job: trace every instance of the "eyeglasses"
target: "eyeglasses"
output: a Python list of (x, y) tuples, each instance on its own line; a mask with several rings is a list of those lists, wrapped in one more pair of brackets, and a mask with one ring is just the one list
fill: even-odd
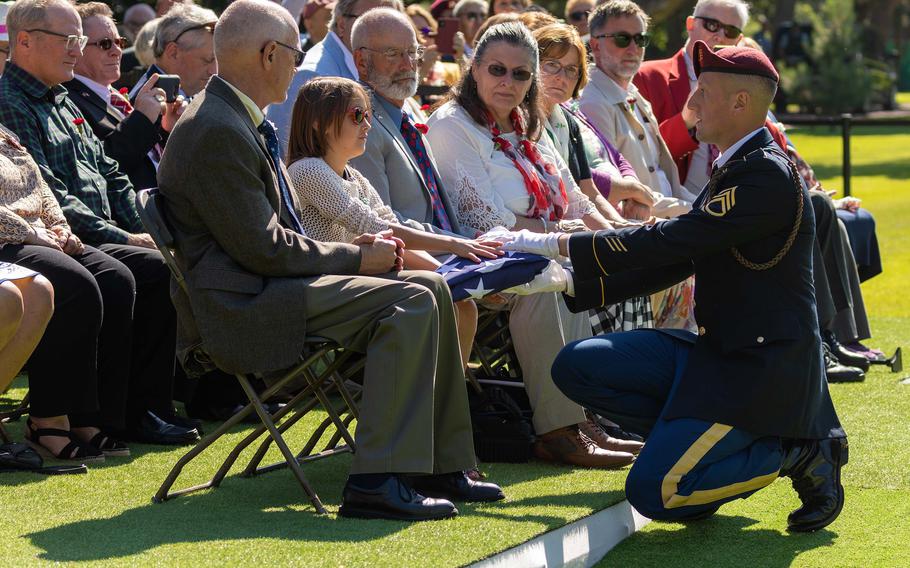
[(738, 39), (742, 33), (741, 29), (733, 25), (723, 23), (718, 20), (711, 18), (699, 16), (694, 16), (695, 19), (702, 20), (704, 28), (711, 33), (716, 33), (719, 29), (723, 29), (724, 35), (727, 39)]
[[(293, 46), (280, 42), (276, 40), (272, 40), (278, 45), (295, 52), (294, 57), (295, 57), (294, 61), (295, 67), (299, 67), (303, 63), (305, 56), (305, 52)], [(266, 50), (264, 45), (260, 51), (262, 54)]]
[(348, 114), (354, 124), (358, 126), (362, 125), (364, 121), (368, 124), (371, 124), (371, 113), (367, 110), (365, 110), (359, 107), (355, 107), (349, 110)]
[(214, 33), (215, 23), (205, 23), (191, 26), (181, 31), (172, 41), (172, 43), (177, 43), (183, 35), (189, 32), (199, 30), (204, 30), (210, 33)]
[(551, 59), (542, 61), (541, 69), (544, 74), (555, 76), (563, 72), (568, 80), (577, 80), (580, 75), (580, 67), (577, 65), (562, 65), (559, 61)]
[(630, 45), (632, 41), (640, 48), (644, 48), (648, 46), (651, 40), (651, 36), (645, 33), (630, 34), (626, 32), (620, 32), (613, 34), (604, 34), (592, 36), (594, 39), (607, 38), (612, 38), (615, 45), (619, 48), (626, 48)]
[[(520, 82), (525, 82), (529, 80), (533, 77), (533, 73), (525, 69), (517, 68), (511, 70), (511, 76), (513, 80)], [(504, 77), (509, 71), (505, 66), (493, 63), (487, 66), (487, 71), (491, 76), (498, 77)]]
[(96, 46), (105, 51), (109, 51), (115, 45), (122, 49), (127, 47), (127, 40), (125, 37), (109, 38), (106, 37), (97, 41), (88, 43), (86, 45)]
[(486, 14), (479, 12), (468, 12), (460, 15), (460, 16), (470, 20), (475, 20), (480, 21), (486, 19)]
[(574, 11), (569, 14), (570, 21), (575, 22), (580, 22), (586, 20), (589, 16), (591, 10), (584, 10), (582, 11)]
[(33, 33), (38, 32), (66, 39), (66, 50), (70, 51), (78, 47), (81, 52), (85, 47), (88, 41), (88, 36), (65, 34), (43, 29), (30, 29), (24, 30), (28, 33)]
[(397, 48), (375, 49), (367, 47), (358, 48), (382, 54), (387, 59), (389, 63), (395, 63), (401, 58), (405, 56), (411, 61), (414, 62), (422, 60), (425, 54), (426, 48), (422, 46), (419, 46), (404, 50)]

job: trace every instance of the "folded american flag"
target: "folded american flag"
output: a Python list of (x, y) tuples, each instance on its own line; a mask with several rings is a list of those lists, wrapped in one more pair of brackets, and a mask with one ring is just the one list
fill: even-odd
[(504, 256), (494, 259), (484, 259), (479, 263), (453, 255), (445, 259), (436, 272), (442, 274), (452, 293), (453, 300), (458, 301), (468, 298), (479, 299), (487, 295), (530, 282), (548, 266), (550, 260), (540, 255), (518, 252), (507, 252)]

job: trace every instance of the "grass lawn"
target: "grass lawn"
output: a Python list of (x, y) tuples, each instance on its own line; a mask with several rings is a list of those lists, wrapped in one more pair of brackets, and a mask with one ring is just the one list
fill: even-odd
[[(134, 445), (132, 459), (111, 459), (83, 476), (44, 477), (30, 474), (0, 474), (0, 538), (4, 544), (2, 565), (18, 566), (45, 563), (127, 565), (240, 565), (459, 566), (478, 560), (620, 501), (625, 473), (576, 470), (542, 465), (487, 465), (482, 469), (505, 487), (509, 499), (500, 504), (460, 507), (463, 515), (451, 522), (413, 524), (339, 519), (335, 514), (350, 458), (340, 457), (304, 467), (331, 514), (317, 517), (287, 470), (247, 480), (230, 475), (221, 487), (159, 505), (149, 503), (152, 494), (183, 450)], [(897, 383), (898, 376), (875, 369), (862, 385), (833, 385), (832, 392), (851, 441), (851, 462), (844, 472), (848, 503), (841, 518), (827, 530), (811, 535), (789, 535), (783, 531), (787, 514), (798, 502), (788, 483), (781, 481), (752, 498), (727, 505), (714, 519), (692, 526), (653, 523), (608, 554), (604, 566), (896, 566), (910, 563), (910, 476), (906, 468), (910, 451), (910, 387)], [(857, 130), (854, 139), (854, 192), (876, 216), (886, 272), (863, 285), (875, 337), (871, 344), (890, 350), (901, 344), (910, 346), (910, 300), (904, 292), (910, 273), (910, 134), (898, 134), (899, 130)], [(838, 134), (819, 129), (794, 132), (794, 140), (828, 187), (838, 188), (840, 141)], [(202, 482), (226, 451), (227, 442), (210, 450), (185, 472), (185, 484)], [(21, 379), (2, 399), (18, 400), (25, 392)], [(9, 429), (20, 437), (22, 422)], [(231, 435), (234, 441), (244, 434), (242, 427)], [(289, 435), (292, 447), (303, 438)]]
[[(886, 567), (910, 565), (910, 477), (907, 466), (910, 456), (910, 386), (898, 382), (910, 374), (910, 368), (897, 375), (875, 366), (863, 384), (832, 384), (831, 391), (841, 419), (850, 437), (850, 462), (843, 471), (847, 503), (839, 519), (825, 530), (809, 535), (790, 535), (784, 531), (787, 513), (798, 507), (798, 499), (787, 480), (780, 480), (751, 498), (726, 504), (714, 518), (698, 524), (651, 523), (607, 555), (599, 566), (723, 566)], [(890, 352), (898, 345), (910, 346), (910, 296), (907, 285), (910, 280), (910, 133), (897, 128), (860, 128), (853, 131), (852, 145), (853, 167), (852, 191), (875, 216), (885, 272), (862, 285), (874, 337), (869, 343)], [(790, 132), (801, 154), (814, 166), (822, 184), (832, 190), (841, 188), (841, 142), (839, 132), (817, 127)]]

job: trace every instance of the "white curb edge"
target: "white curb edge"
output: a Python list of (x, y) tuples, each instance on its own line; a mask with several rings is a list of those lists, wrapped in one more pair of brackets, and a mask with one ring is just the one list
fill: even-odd
[(473, 564), (471, 568), (555, 567), (559, 566), (590, 567), (602, 559), (609, 551), (623, 540), (650, 522), (631, 507), (628, 501), (624, 501), (584, 518), (544, 534), (524, 543)]

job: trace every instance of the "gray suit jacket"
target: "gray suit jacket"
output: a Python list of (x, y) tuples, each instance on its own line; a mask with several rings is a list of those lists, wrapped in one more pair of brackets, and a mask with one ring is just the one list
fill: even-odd
[[(433, 225), (433, 213), (429, 191), (424, 176), (400, 132), (401, 115), (391, 116), (376, 93), (372, 93), (372, 107), (374, 118), (364, 154), (350, 161), (351, 165), (367, 178), (386, 204), (390, 206), (403, 224), (440, 234), (448, 233)], [(455, 233), (462, 237), (456, 214), (442, 184), (428, 141), (424, 137), (424, 144), (429, 154), (439, 193)]]
[(293, 366), (302, 352), (307, 328), (305, 290), (310, 277), (322, 274), (357, 274), (360, 262), (359, 247), (350, 244), (317, 242), (288, 229), (287, 209), (282, 204), (276, 176), (262, 138), (247, 111), (230, 86), (216, 75), (193, 101), (172, 132), (158, 172), (159, 187), (176, 242), (176, 256), (187, 279), (189, 295), (172, 285), (172, 295), (180, 323), (178, 347), (182, 356), (199, 343), (218, 365), (227, 372), (265, 372)]
[(288, 97), (283, 103), (269, 106), (266, 117), (273, 122), (277, 129), (283, 155), (286, 151), (290, 130), (293, 107), (300, 89), (307, 81), (316, 76), (334, 76), (348, 78), (356, 81), (358, 77), (352, 75), (345, 61), (345, 54), (339, 43), (327, 37), (307, 52), (303, 63), (297, 71), (288, 90)]

